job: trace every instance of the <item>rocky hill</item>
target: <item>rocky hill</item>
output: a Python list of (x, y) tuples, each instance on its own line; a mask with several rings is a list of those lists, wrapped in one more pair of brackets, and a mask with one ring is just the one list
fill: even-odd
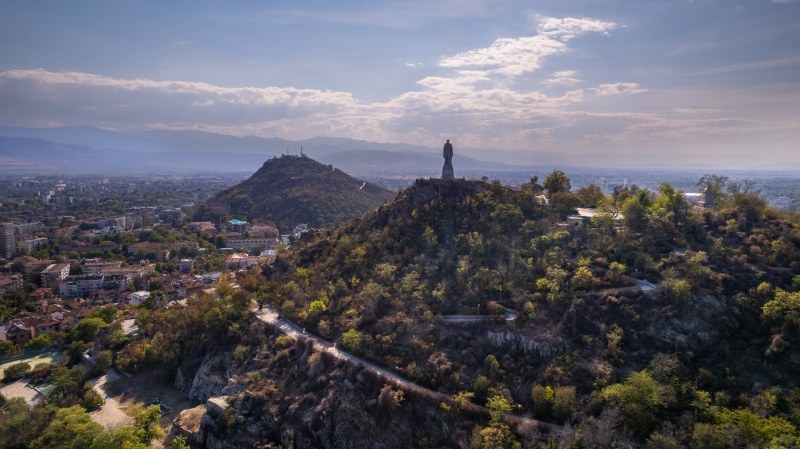
[[(239, 273), (236, 290), (225, 280), (216, 286), (218, 297), (201, 295), (189, 300), (189, 305), (152, 311), (139, 317), (140, 334), (114, 360), (124, 368), (151, 365), (167, 372), (190, 397), (209, 402), (180, 417), (176, 426), (202, 448), (315, 447), (636, 448), (800, 448), (800, 216), (771, 210), (755, 194), (734, 193), (713, 209), (693, 208), (667, 184), (658, 195), (630, 188), (604, 198), (604, 202), (622, 204), (625, 218), (615, 222), (609, 212), (591, 223), (563, 224), (557, 212), (536, 200), (534, 184), (512, 189), (495, 182), (423, 179), (398, 194), (395, 200), (339, 227), (321, 230), (297, 242), (260, 273)], [(357, 357), (380, 367), (377, 371), (354, 362)], [(250, 313), (254, 301), (267, 304), (268, 309)], [(281, 322), (257, 319), (267, 313), (279, 317)]]
[[(564, 447), (642, 447), (651, 440), (662, 444), (648, 447), (715, 447), (722, 440), (762, 448), (782, 434), (795, 438), (800, 413), (799, 388), (796, 301), (800, 301), (800, 236), (797, 216), (780, 216), (753, 195), (737, 194), (717, 210), (692, 209), (667, 187), (656, 202), (632, 196), (625, 223), (601, 219), (592, 226), (556, 226), (550, 211), (536, 202), (531, 192), (480, 181), (421, 180), (399, 194), (397, 200), (360, 219), (297, 245), (265, 272), (278, 289), (274, 299), (283, 314), (310, 330), (423, 385), (454, 395), (467, 390), (478, 403), (491, 402), (499, 390), (530, 416), (574, 425), (578, 433), (555, 436)], [(634, 208), (643, 212), (634, 220)]]
[(306, 223), (313, 227), (335, 226), (372, 210), (394, 197), (394, 193), (372, 184), (356, 179), (329, 165), (325, 165), (305, 156), (283, 156), (267, 160), (248, 180), (223, 191), (210, 200), (200, 214), (227, 213), (250, 220), (271, 222), (284, 229), (290, 228), (300, 223)]

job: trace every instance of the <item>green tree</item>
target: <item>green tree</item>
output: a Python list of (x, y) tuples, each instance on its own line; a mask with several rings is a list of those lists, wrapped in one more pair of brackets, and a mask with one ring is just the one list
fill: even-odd
[(622, 384), (614, 384), (602, 390), (603, 399), (622, 409), (626, 424), (630, 429), (640, 435), (649, 435), (660, 411), (666, 404), (663, 387), (645, 370), (631, 374)]
[(605, 196), (602, 191), (600, 187), (594, 184), (590, 184), (579, 189), (576, 194), (580, 201), (582, 206), (587, 207), (597, 207)]
[(704, 191), (709, 190), (715, 204), (717, 205), (724, 199), (725, 195), (724, 187), (728, 179), (726, 176), (715, 175), (711, 174), (705, 174), (698, 180), (697, 185)]
[(100, 329), (106, 325), (105, 321), (103, 319), (95, 317), (88, 317), (80, 320), (72, 330), (70, 333), (70, 339), (74, 341), (80, 341), (87, 342), (92, 340)]
[(8, 340), (0, 340), (0, 357), (7, 356), (13, 353), (15, 348), (14, 343)]
[(32, 447), (38, 449), (52, 448), (75, 449), (82, 449), (91, 448), (96, 436), (104, 433), (103, 428), (91, 418), (89, 414), (81, 406), (71, 406), (73, 407), (59, 409), (53, 419), (38, 438), (32, 442)]
[(26, 362), (21, 362), (8, 366), (4, 371), (3, 382), (12, 382), (20, 379), (26, 376), (30, 372), (31, 368), (30, 364)]
[(488, 354), (484, 360), (484, 366), (487, 371), (490, 375), (490, 377), (495, 377), (500, 370), (500, 365), (497, 359), (493, 354)]
[(359, 352), (364, 344), (365, 338), (364, 334), (355, 329), (350, 329), (341, 335), (341, 337), (344, 347), (354, 352)]
[(553, 394), (552, 413), (555, 418), (561, 421), (566, 421), (570, 420), (577, 410), (577, 398), (575, 386), (561, 386), (555, 388)]
[(800, 326), (800, 292), (788, 292), (779, 288), (775, 290), (773, 299), (765, 303), (761, 310), (764, 317), (778, 322), (783, 321), (789, 322)]
[(543, 184), (543, 186), (547, 193), (548, 198), (551, 198), (553, 194), (563, 192), (569, 192), (571, 189), (571, 184), (569, 179), (563, 171), (555, 170), (547, 176)]

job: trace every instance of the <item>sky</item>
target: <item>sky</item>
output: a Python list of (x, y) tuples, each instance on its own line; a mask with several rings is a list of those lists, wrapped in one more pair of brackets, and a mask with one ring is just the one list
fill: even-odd
[(575, 0), (505, 1), (501, 0), (385, 1), (160, 1), (138, 0), (46, 2), (0, 0), (0, 126), (93, 126), (114, 130), (193, 129), (229, 134), (299, 139), (328, 136), (439, 147), (447, 137), (458, 147), (485, 149), (484, 160), (498, 159), (502, 148), (505, 162), (531, 163), (541, 151), (594, 160), (733, 165), (760, 167), (800, 166), (800, 2), (796, 0)]

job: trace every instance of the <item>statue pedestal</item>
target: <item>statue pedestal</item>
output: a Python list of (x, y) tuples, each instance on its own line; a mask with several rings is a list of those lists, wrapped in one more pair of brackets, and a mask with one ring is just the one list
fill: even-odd
[(454, 172), (452, 164), (450, 161), (446, 161), (443, 167), (442, 172), (442, 176), (441, 176), (443, 180), (453, 180), (454, 178)]

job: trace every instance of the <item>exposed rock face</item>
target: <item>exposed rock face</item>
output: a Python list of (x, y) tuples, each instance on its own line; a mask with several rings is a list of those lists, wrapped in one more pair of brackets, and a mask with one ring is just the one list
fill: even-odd
[(178, 434), (185, 436), (193, 447), (201, 447), (207, 449), (243, 449), (251, 446), (220, 437), (218, 421), (223, 420), (229, 406), (227, 398), (222, 396), (209, 399), (205, 404), (183, 411), (173, 422)]
[(520, 335), (509, 330), (500, 332), (487, 331), (487, 338), (490, 343), (496, 346), (507, 347), (513, 347), (529, 354), (534, 354), (540, 357), (548, 357), (559, 354), (564, 351), (565, 346), (562, 342), (557, 340), (535, 339), (532, 337)]
[(187, 366), (182, 366), (179, 368), (175, 378), (175, 386), (182, 391), (186, 393), (187, 397), (193, 400), (206, 401), (211, 397), (221, 394), (230, 381), (230, 353), (223, 353), (206, 356), (196, 371)]

